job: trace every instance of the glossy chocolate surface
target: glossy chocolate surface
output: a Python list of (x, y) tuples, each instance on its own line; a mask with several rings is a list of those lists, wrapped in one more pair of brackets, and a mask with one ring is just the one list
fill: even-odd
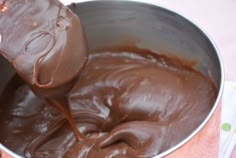
[(30, 157), (39, 157), (45, 155), (52, 157), (104, 157), (108, 156), (127, 157), (151, 157), (171, 147), (189, 135), (204, 119), (212, 107), (216, 94), (216, 89), (213, 83), (200, 73), (173, 60), (146, 52), (142, 54), (130, 52), (102, 52), (89, 55), (89, 60), (79, 79), (67, 97), (68, 102), (78, 127), (85, 137), (82, 141), (76, 141), (75, 137), (70, 127), (61, 114), (57, 112), (43, 100), (39, 100), (25, 84), (16, 76), (10, 81), (3, 94), (0, 102), (2, 109), (0, 117), (0, 123), (3, 127), (0, 133), (1, 136), (0, 141), (18, 153)]
[(0, 27), (1, 39), (0, 52), (13, 66), (17, 74), (11, 79), (0, 97), (0, 142), (21, 155), (27, 157), (85, 157), (89, 158), (120, 157), (151, 157), (172, 147), (189, 135), (204, 119), (211, 109), (215, 99), (217, 91), (213, 82), (194, 69), (179, 61), (155, 54), (147, 50), (136, 49), (130, 50), (108, 51), (93, 53), (88, 56), (86, 39), (80, 21), (71, 11), (56, 0), (21, 0), (17, 1), (9, 0), (0, 2)]
[(35, 92), (39, 91), (37, 95), (50, 96), (63, 95), (68, 93), (73, 85), (72, 82), (77, 78), (79, 73), (84, 66), (87, 60), (87, 43), (80, 20), (65, 6), (57, 0), (8, 0), (0, 1), (0, 32), (1, 36), (0, 51), (3, 56), (12, 64), (18, 74), (22, 78), (33, 88)]

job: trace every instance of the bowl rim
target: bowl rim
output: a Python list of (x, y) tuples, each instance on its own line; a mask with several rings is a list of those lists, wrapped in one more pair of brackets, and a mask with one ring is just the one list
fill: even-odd
[[(73, 1), (74, 3), (79, 4), (87, 3), (100, 2), (111, 2), (109, 3), (118, 2), (128, 2), (139, 3), (140, 5), (144, 5), (148, 6), (149, 5), (153, 7), (158, 7), (170, 13), (172, 13), (182, 18), (188, 22), (193, 26), (199, 30), (206, 38), (212, 45), (213, 48), (216, 54), (217, 58), (219, 62), (220, 72), (220, 83), (216, 100), (215, 101), (211, 110), (200, 125), (189, 135), (184, 139), (174, 146), (163, 152), (155, 156), (152, 157), (155, 158), (160, 158), (166, 156), (170, 154), (176, 150), (181, 147), (193, 138), (196, 134), (200, 132), (214, 114), (218, 106), (220, 106), (220, 103), (223, 92), (224, 86), (224, 82), (225, 78), (223, 60), (219, 50), (216, 44), (208, 32), (191, 18), (172, 8), (165, 5), (159, 3), (153, 0), (145, 1), (147, 0), (115, 0), (111, 1), (103, 0), (76, 0), (78, 1)], [(7, 148), (7, 147), (0, 143), (0, 149), (4, 150), (7, 153), (15, 158), (22, 158), (22, 157), (11, 150)], [(68, 1), (67, 1), (63, 4), (68, 5), (72, 3)]]

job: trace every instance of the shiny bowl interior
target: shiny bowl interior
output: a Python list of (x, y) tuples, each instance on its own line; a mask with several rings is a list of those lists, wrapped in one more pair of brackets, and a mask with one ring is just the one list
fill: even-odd
[[(88, 40), (90, 52), (109, 47), (113, 47), (130, 44), (140, 48), (144, 48), (152, 50), (154, 52), (163, 54), (176, 56), (196, 62), (195, 68), (199, 70), (214, 81), (218, 89), (218, 96), (212, 109), (199, 127), (190, 135), (175, 146), (168, 150), (156, 156), (157, 157), (161, 157), (168, 154), (184, 144), (202, 129), (214, 112), (219, 102), (221, 96), (224, 78), (222, 62), (220, 55), (211, 39), (209, 37), (205, 32), (192, 22), (177, 13), (152, 3), (132, 1), (124, 1), (120, 0), (114, 1), (91, 1), (83, 2), (70, 6), (73, 12), (79, 16), (84, 26)], [(13, 76), (14, 72), (10, 65), (0, 56), (0, 72), (1, 76), (0, 81), (0, 94), (10, 77)]]

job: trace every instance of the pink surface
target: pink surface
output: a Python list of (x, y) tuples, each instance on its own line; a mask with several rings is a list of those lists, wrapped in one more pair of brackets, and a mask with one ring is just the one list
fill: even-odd
[(235, 145), (232, 153), (231, 154), (230, 158), (235, 158), (236, 156), (236, 145)]

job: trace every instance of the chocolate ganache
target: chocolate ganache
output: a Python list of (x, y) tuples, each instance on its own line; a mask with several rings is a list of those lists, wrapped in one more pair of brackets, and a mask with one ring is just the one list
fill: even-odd
[(88, 62), (70, 93), (68, 94), (67, 99), (77, 126), (81, 133), (86, 137), (81, 141), (76, 141), (71, 129), (63, 118), (63, 115), (54, 110), (48, 103), (41, 100), (33, 94), (29, 87), (17, 76), (10, 81), (0, 99), (1, 109), (0, 122), (2, 129), (0, 132), (0, 141), (16, 152), (27, 157), (101, 157), (150, 157), (164, 151), (172, 146), (176, 144), (190, 134), (204, 119), (212, 107), (216, 94), (216, 89), (213, 83), (200, 73), (175, 61), (162, 56), (155, 55), (150, 52), (146, 51), (142, 55), (142, 51), (128, 52), (122, 52), (103, 52), (90, 54)]
[(68, 9), (56, 0), (45, 0), (41, 1), (31, 0), (20, 0), (18, 1), (5, 1), (0, 3), (1, 54), (12, 64), (17, 73), (8, 83), (0, 97), (0, 142), (17, 153), (25, 157), (34, 157), (97, 158), (112, 157), (116, 158), (145, 157), (151, 157), (166, 150), (175, 145), (189, 135), (204, 119), (211, 109), (217, 94), (217, 90), (213, 82), (198, 71), (177, 60), (153, 53), (145, 49), (123, 48), (106, 51), (90, 53), (87, 61), (87, 44), (81, 24), (75, 15)]

